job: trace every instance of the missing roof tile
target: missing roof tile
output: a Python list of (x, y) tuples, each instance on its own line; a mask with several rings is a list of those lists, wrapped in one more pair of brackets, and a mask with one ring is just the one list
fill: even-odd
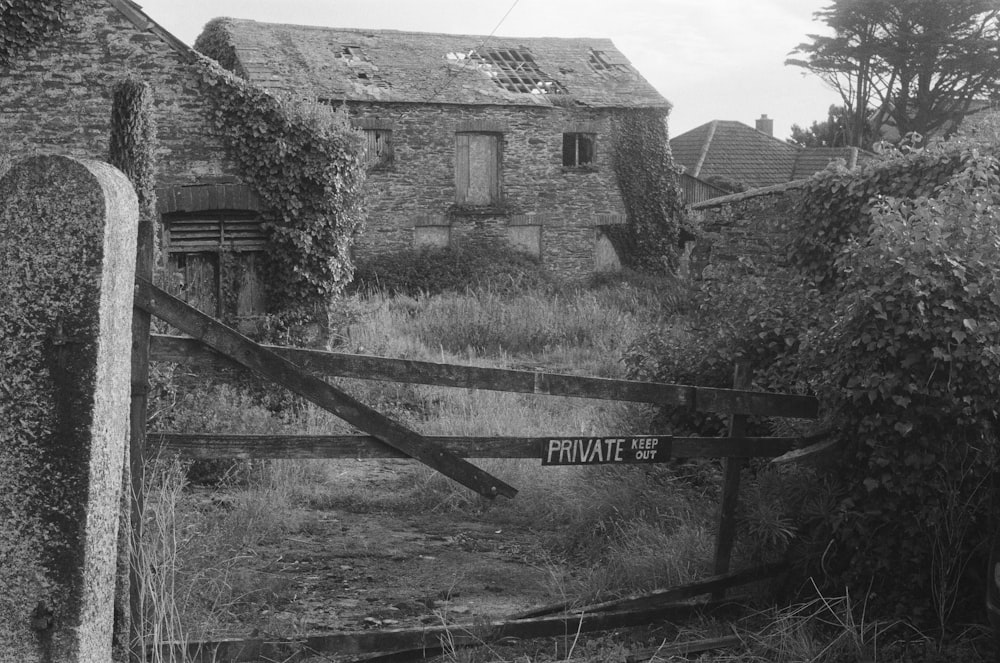
[(449, 53), (446, 57), (460, 61), (469, 60), (493, 79), (497, 85), (511, 92), (537, 94), (562, 94), (567, 91), (560, 83), (546, 74), (540, 69), (530, 53), (525, 48), (504, 48), (480, 52), (472, 51), (463, 58), (461, 54)]
[(591, 49), (588, 63), (593, 70), (599, 73), (631, 73), (631, 69), (627, 61), (621, 56), (594, 49)]

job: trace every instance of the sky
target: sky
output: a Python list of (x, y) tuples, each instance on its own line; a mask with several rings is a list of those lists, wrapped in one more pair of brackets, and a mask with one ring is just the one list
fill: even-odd
[(832, 0), (498, 0), (494, 2), (449, 0), (137, 0), (147, 15), (190, 46), (208, 20), (222, 15), (268, 22), (348, 28), (379, 29), (515, 37), (577, 37), (610, 38), (640, 72), (673, 106), (668, 127), (673, 137), (713, 120), (737, 120), (752, 127), (763, 114), (774, 120), (774, 136), (789, 138), (792, 124), (808, 127), (813, 121), (826, 119), (828, 106), (838, 102), (838, 96), (814, 76), (797, 67), (783, 65), (790, 52), (810, 34), (825, 32), (825, 24), (814, 20), (813, 13), (830, 4)]

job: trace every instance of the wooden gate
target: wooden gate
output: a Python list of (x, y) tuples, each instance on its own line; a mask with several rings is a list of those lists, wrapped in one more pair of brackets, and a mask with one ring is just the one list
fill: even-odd
[[(302, 459), (408, 457), (423, 463), (485, 497), (514, 497), (518, 490), (468, 462), (466, 458), (536, 458), (544, 465), (663, 463), (675, 458), (715, 457), (725, 459), (725, 477), (719, 517), (714, 569), (722, 580), (708, 585), (717, 596), (725, 589), (735, 531), (735, 513), (741, 466), (746, 459), (800, 453), (817, 442), (818, 437), (746, 437), (745, 424), (748, 415), (815, 419), (819, 407), (814, 397), (750, 391), (747, 371), (737, 368), (732, 389), (576, 376), (544, 372), (476, 367), (261, 345), (140, 277), (136, 282), (135, 307), (160, 318), (188, 336), (150, 335), (148, 359), (138, 347), (135, 362), (166, 361), (201, 365), (241, 366), (290, 390), (352, 424), (367, 435), (345, 436), (277, 436), (156, 433), (161, 449), (198, 459)], [(541, 437), (432, 437), (419, 435), (332, 386), (319, 376), (344, 377), (452, 387), (669, 405), (731, 415), (729, 435), (721, 438), (689, 437), (651, 434), (593, 438), (568, 435)], [(354, 654), (365, 651), (359, 634), (305, 638), (311, 650)], [(207, 648), (220, 660), (255, 660), (241, 657), (261, 652), (262, 642), (248, 648), (247, 641), (219, 641)], [(613, 628), (614, 619), (606, 615), (591, 628)], [(546, 618), (532, 616), (531, 629), (545, 629)], [(288, 643), (277, 643), (271, 653), (286, 651)], [(658, 604), (649, 614), (658, 616), (666, 608)], [(143, 440), (134, 441), (133, 449), (146, 447)]]

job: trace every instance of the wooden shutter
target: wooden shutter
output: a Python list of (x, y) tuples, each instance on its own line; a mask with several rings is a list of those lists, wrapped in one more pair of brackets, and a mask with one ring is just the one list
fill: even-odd
[(500, 135), (493, 134), (457, 133), (456, 138), (456, 161), (455, 168), (456, 202), (461, 205), (499, 205), (501, 192), (500, 181)]

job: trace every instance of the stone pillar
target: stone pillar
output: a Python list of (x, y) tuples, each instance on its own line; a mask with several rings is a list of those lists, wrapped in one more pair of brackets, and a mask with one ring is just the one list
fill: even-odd
[(138, 208), (135, 193), (125, 176), (107, 164), (61, 157), (36, 157), (14, 164), (0, 179), (0, 533), (0, 661), (106, 663), (111, 660), (113, 600), (121, 477), (128, 431), (131, 326)]

